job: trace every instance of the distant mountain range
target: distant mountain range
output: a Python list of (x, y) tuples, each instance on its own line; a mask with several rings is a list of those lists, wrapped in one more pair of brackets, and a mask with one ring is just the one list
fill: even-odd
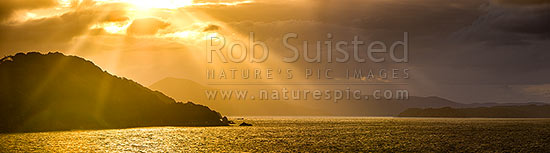
[(423, 109), (417, 108), (411, 108), (406, 110), (398, 115), (400, 117), (466, 117), (489, 118), (550, 118), (550, 105), (524, 105), (520, 106), (497, 106), (487, 107), (465, 108), (453, 108), (449, 107), (439, 108), (427, 108)]
[[(271, 101), (229, 100), (218, 99), (214, 100), (210, 100), (206, 99), (205, 90), (212, 90), (217, 88), (200, 84), (191, 80), (175, 78), (165, 78), (149, 86), (151, 89), (160, 91), (180, 101), (196, 101), (219, 111), (225, 114), (233, 116), (291, 116), (298, 115), (311, 116), (309, 115), (321, 116), (325, 115), (329, 116), (333, 115), (340, 116), (396, 116), (402, 112), (410, 108), (441, 108), (445, 107), (462, 108), (488, 107), (497, 106), (511, 106), (534, 105), (541, 105), (546, 103), (530, 102), (532, 103), (480, 103), (466, 104), (454, 102), (440, 97), (420, 97), (412, 96), (407, 100), (375, 100), (372, 98), (362, 101), (343, 101), (336, 103), (329, 101), (317, 101), (313, 100), (305, 101)], [(250, 93), (258, 92), (254, 89), (248, 89)], [(233, 89), (236, 87), (223, 88), (226, 89)]]
[(203, 126), (228, 125), (220, 114), (204, 106), (191, 103), (180, 103), (158, 91), (153, 91), (131, 80), (112, 75), (102, 70), (91, 62), (75, 56), (66, 56), (60, 53), (52, 53), (44, 54), (33, 52), (25, 54), (21, 53), (0, 59), (0, 132), (15, 132), (84, 129), (117, 128), (122, 128), (144, 126)]

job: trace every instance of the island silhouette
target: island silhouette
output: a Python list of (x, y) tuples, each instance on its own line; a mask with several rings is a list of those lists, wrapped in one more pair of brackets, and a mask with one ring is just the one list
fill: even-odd
[(151, 90), (131, 80), (110, 74), (92, 63), (82, 58), (74, 56), (67, 56), (61, 53), (50, 53), (44, 54), (36, 52), (28, 52), (5, 57), (0, 60), (0, 132), (24, 132), (62, 130), (120, 128), (151, 126), (221, 126), (228, 125), (227, 119), (217, 112), (212, 110), (205, 106), (195, 104), (191, 102), (184, 103), (176, 101), (160, 92)]
[(532, 105), (516, 106), (499, 106), (487, 107), (465, 108), (453, 108), (449, 107), (437, 108), (410, 108), (404, 111), (397, 116), (402, 117), (439, 117), (462, 118), (550, 118), (550, 105), (536, 105)]

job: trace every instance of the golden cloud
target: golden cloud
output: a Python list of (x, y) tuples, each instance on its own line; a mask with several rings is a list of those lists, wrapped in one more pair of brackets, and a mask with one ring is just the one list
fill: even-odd
[(157, 34), (158, 30), (163, 29), (170, 25), (170, 24), (166, 22), (156, 18), (143, 18), (139, 19), (135, 19), (128, 28), (127, 30), (127, 34), (130, 35), (152, 35)]

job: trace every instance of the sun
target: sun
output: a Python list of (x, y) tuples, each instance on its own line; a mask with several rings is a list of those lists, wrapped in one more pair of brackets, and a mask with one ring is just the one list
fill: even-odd
[(174, 9), (182, 7), (189, 6), (193, 4), (193, 0), (130, 0), (130, 4), (132, 4), (139, 8), (157, 8)]

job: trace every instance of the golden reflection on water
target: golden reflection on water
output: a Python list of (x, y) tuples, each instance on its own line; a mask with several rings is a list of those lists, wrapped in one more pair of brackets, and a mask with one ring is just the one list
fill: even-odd
[(533, 151), (542, 151), (550, 149), (550, 119), (425, 119), (403, 118), (319, 118), (247, 118), (246, 121), (255, 125), (251, 127), (154, 127), (122, 129), (72, 131), (27, 133), (0, 134), (0, 150), (5, 151), (26, 151), (77, 152), (150, 152), (167, 151), (200, 152), (225, 151), (284, 151), (288, 152), (297, 151), (438, 151), (458, 151), (462, 150), (479, 151), (493, 150), (502, 151), (519, 151), (526, 149)]

